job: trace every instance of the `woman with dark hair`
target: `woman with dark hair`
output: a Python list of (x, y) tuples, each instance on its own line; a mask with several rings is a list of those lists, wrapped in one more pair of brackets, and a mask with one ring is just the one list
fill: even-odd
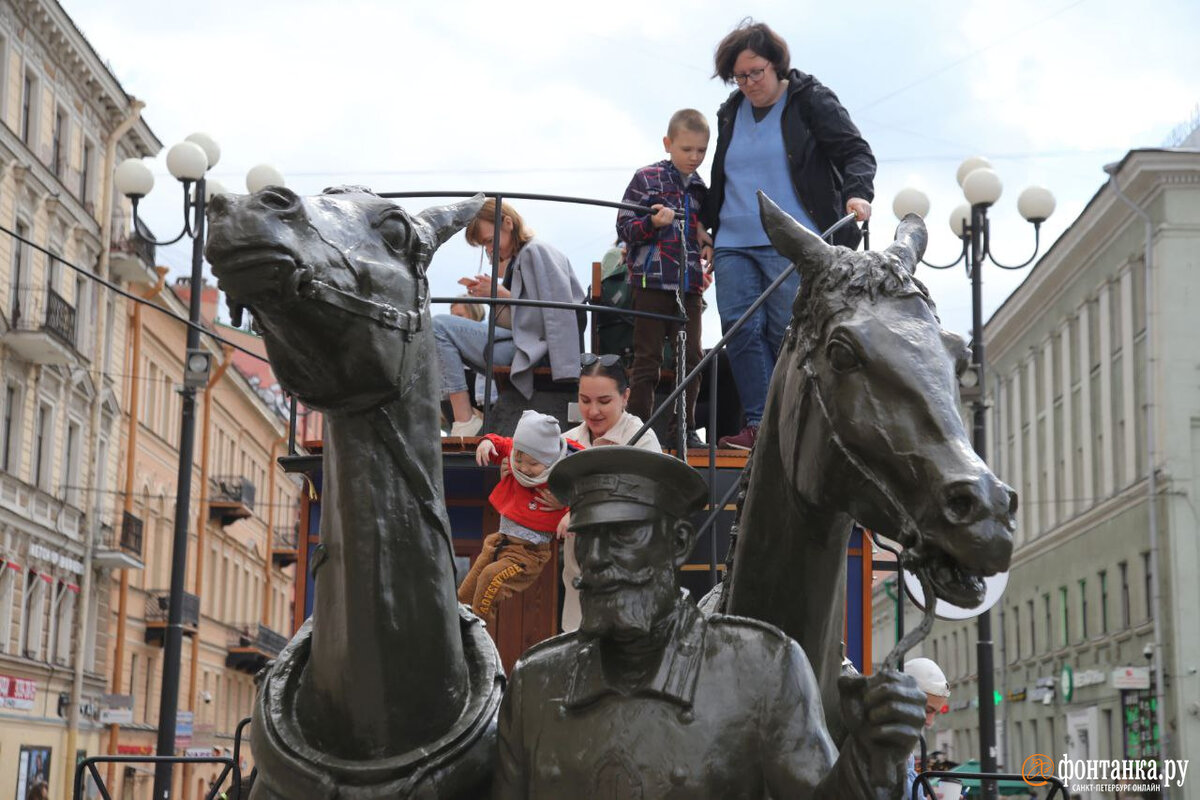
[[(563, 438), (590, 447), (609, 445), (625, 445), (643, 425), (643, 420), (626, 410), (630, 394), (628, 375), (616, 354), (600, 355), (585, 352), (580, 359), (581, 370), (577, 402), (584, 423), (563, 433)], [(564, 633), (578, 629), (581, 615), (578, 591), (572, 582), (581, 573), (574, 552), (574, 534), (569, 531), (570, 512), (559, 522), (558, 537), (563, 540), (563, 568), (564, 598), (561, 624)], [(657, 452), (663, 451), (651, 428), (632, 446)]]
[[(790, 264), (772, 248), (760, 222), (756, 193), (761, 190), (804, 226), (819, 234), (848, 212), (862, 222), (869, 218), (876, 163), (870, 148), (833, 92), (811, 76), (791, 68), (787, 43), (765, 24), (746, 20), (717, 44), (714, 76), (737, 87), (717, 112), (718, 137), (703, 220), (713, 234), (717, 303), (723, 328), (730, 327)], [(745, 428), (737, 435), (721, 438), (720, 446), (751, 449), (763, 414), (770, 378), (799, 286), (799, 277), (793, 274), (729, 341), (732, 370), (745, 413)], [(834, 238), (835, 243), (856, 248), (861, 237), (856, 226), (846, 226)]]

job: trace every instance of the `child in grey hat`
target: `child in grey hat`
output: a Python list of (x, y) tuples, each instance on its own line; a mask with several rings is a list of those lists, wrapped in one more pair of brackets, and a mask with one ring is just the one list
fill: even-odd
[(495, 622), (498, 604), (505, 598), (524, 590), (534, 583), (551, 557), (551, 542), (559, 521), (566, 512), (565, 508), (550, 508), (541, 495), (552, 467), (570, 452), (582, 449), (582, 445), (562, 438), (557, 420), (551, 416), (526, 409), (511, 439), (491, 434), (484, 437), (477, 447), (476, 460), (479, 465), (498, 464), (508, 458), (509, 470), (492, 491), (488, 499), (500, 515), (499, 531), (486, 537), (480, 552), (458, 590), (458, 598), (490, 626)]

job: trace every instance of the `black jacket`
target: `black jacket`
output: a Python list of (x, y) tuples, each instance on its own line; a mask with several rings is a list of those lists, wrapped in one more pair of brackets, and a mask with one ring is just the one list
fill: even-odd
[[(872, 201), (876, 161), (869, 146), (834, 93), (813, 77), (794, 69), (789, 72), (781, 124), (793, 186), (802, 205), (822, 231), (844, 216), (846, 200), (856, 197)], [(713, 162), (709, 192), (702, 213), (702, 220), (715, 236), (724, 195), (726, 178), (724, 164), (739, 106), (744, 97), (740, 90), (735, 90), (717, 112), (718, 139)], [(833, 236), (834, 243), (856, 248), (861, 238), (857, 225), (848, 225)]]

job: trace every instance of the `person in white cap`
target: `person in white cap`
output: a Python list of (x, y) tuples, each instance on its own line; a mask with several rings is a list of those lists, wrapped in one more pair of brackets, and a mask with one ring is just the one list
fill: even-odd
[(522, 415), (511, 438), (489, 434), (480, 441), (476, 451), (476, 461), (480, 466), (507, 461), (509, 467), (488, 498), (500, 516), (499, 530), (485, 538), (480, 552), (458, 590), (458, 600), (467, 605), (490, 626), (494, 625), (498, 604), (505, 598), (528, 588), (539, 576), (551, 556), (551, 541), (560, 520), (567, 511), (560, 504), (547, 502), (550, 496), (545, 488), (551, 467), (570, 452), (582, 449), (578, 443), (562, 438), (557, 420), (553, 417), (527, 409)]
[[(940, 667), (932, 659), (921, 657), (905, 662), (904, 672), (916, 679), (919, 688), (926, 694), (925, 711), (925, 728), (932, 728), (936, 717), (946, 705), (951, 693), (946, 677)], [(908, 775), (908, 789), (905, 796), (912, 800), (924, 800), (923, 793), (919, 794), (913, 786), (916, 775), (914, 754), (910, 754), (906, 767)]]

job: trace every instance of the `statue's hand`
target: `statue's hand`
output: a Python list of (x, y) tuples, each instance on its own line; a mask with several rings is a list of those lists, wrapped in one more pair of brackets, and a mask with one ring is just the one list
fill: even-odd
[(885, 671), (869, 676), (840, 677), (838, 683), (844, 720), (852, 734), (871, 752), (878, 754), (888, 761), (903, 761), (916, 746), (924, 719), (925, 695), (918, 688), (914, 677), (895, 671)]

